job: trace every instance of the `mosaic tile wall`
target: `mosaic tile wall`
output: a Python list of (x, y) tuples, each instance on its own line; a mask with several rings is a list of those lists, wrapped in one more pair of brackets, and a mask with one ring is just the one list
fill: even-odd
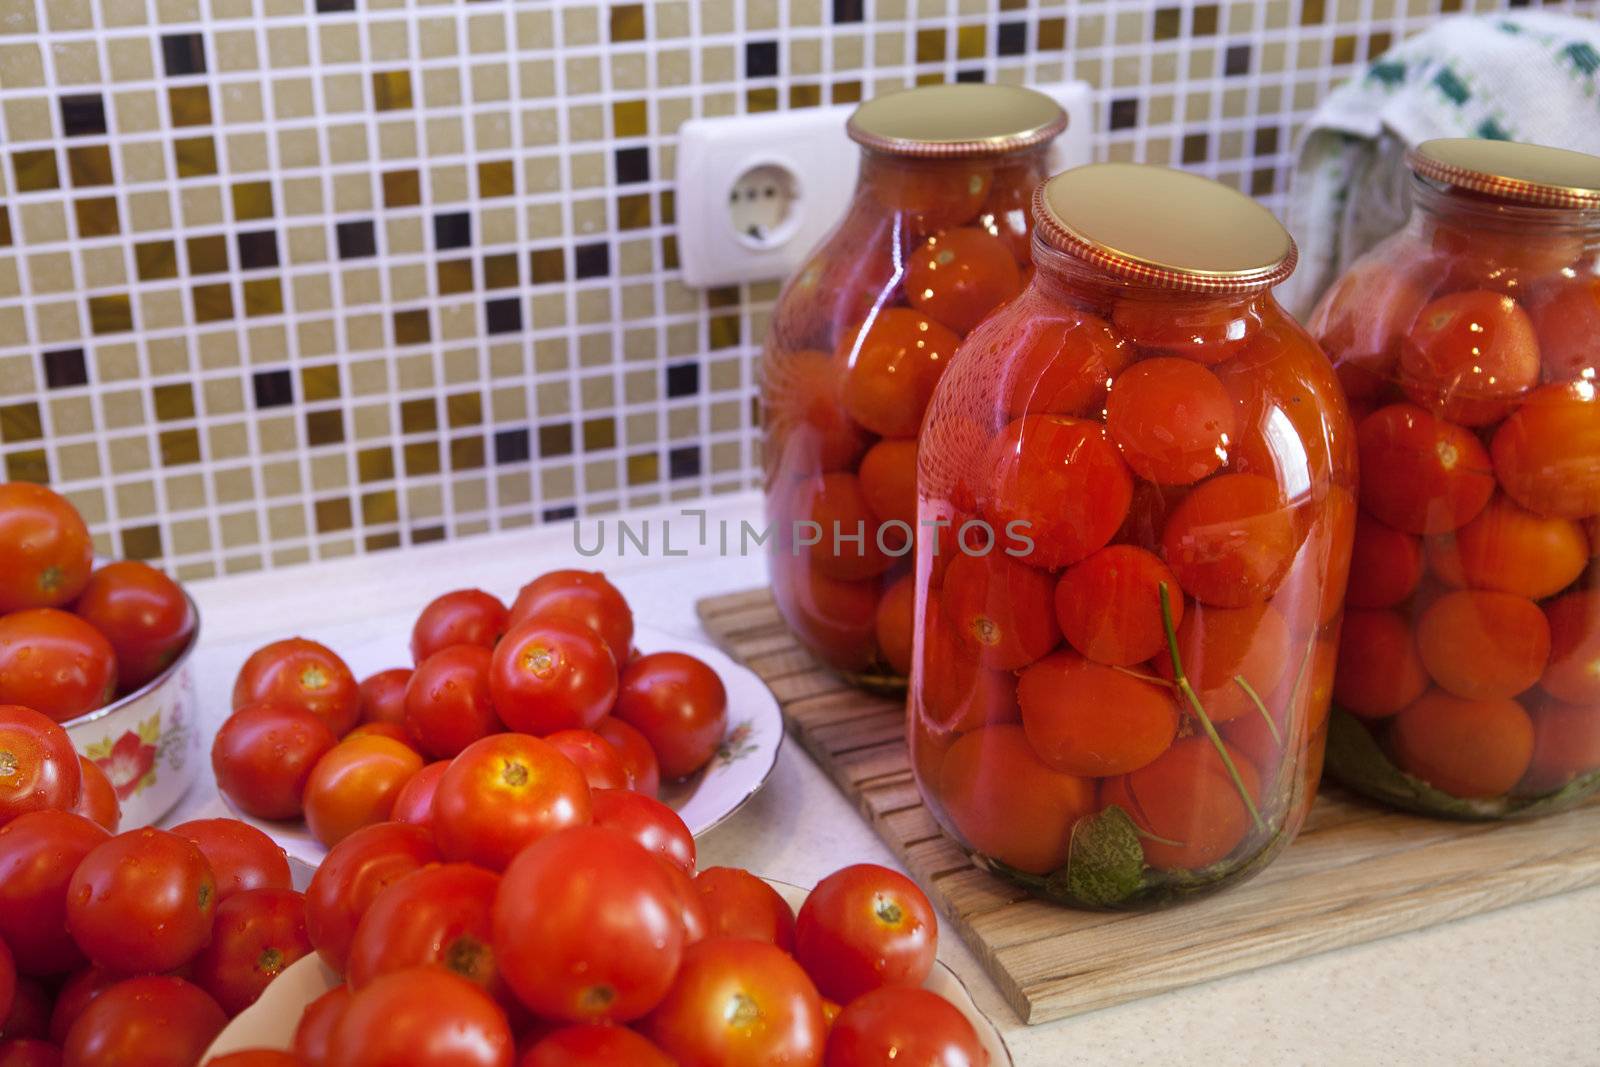
[(674, 228), (674, 130), (688, 117), (845, 103), (918, 81), (1086, 79), (1095, 86), (1103, 155), (1193, 166), (1277, 204), (1297, 123), (1329, 89), (1387, 46), (1465, 0), (1277, 0), (1213, 3), (1167, 0), (714, 0), (616, 4), (491, 0), (0, 0), (0, 469), (11, 479), (47, 480), (70, 493), (108, 553), (160, 559), (188, 578), (456, 537), (755, 484), (754, 359), (776, 285), (692, 291), (679, 284)]

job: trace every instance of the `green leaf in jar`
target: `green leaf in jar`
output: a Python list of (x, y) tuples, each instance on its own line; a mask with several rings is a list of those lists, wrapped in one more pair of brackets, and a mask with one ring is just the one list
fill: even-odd
[(1068, 861), (1065, 866), (1050, 876), (1050, 892), (1091, 906), (1108, 907), (1124, 902), (1141, 890), (1144, 883), (1144, 855), (1137, 826), (1120, 806), (1111, 805), (1096, 814), (1079, 820), (1073, 830)]

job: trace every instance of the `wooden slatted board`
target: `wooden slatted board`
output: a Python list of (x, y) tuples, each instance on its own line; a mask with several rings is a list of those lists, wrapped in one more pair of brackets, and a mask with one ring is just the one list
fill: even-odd
[(903, 704), (856, 691), (817, 663), (790, 635), (765, 589), (704, 600), (697, 605), (702, 622), (718, 644), (768, 682), (782, 707), (791, 731), (938, 901), (1024, 1021), (1043, 1022), (1165, 991), (1600, 883), (1600, 801), (1545, 819), (1495, 824), (1423, 819), (1383, 810), (1336, 789), (1325, 789), (1299, 838), (1260, 875), (1241, 886), (1170, 910), (1142, 913), (1086, 913), (1043, 903), (975, 866), (940, 829), (922, 803), (912, 778), (903, 729)]

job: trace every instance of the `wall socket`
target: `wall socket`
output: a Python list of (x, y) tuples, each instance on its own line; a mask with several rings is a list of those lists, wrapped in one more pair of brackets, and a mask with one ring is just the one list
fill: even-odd
[[(853, 104), (689, 121), (682, 125), (677, 149), (676, 210), (680, 264), (685, 283), (693, 287), (710, 287), (785, 278), (799, 268), (805, 255), (832, 229), (847, 207), (859, 167), (858, 149), (844, 131)], [(1054, 172), (1091, 161), (1093, 153), (1093, 112), (1090, 89), (1086, 82), (1067, 82), (1033, 87), (1057, 100), (1069, 116), (1068, 130), (1053, 145), (1049, 169)]]

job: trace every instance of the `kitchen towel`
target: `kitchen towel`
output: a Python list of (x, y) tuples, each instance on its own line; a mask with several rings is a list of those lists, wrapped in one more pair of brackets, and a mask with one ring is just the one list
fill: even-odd
[(1307, 123), (1300, 140), (1284, 219), (1300, 246), (1300, 267), (1277, 294), (1290, 311), (1304, 319), (1324, 290), (1364, 251), (1402, 226), (1407, 216), (1409, 173), (1404, 164), (1406, 148), (1433, 138), (1474, 137), (1517, 140), (1600, 154), (1600, 21), (1547, 13), (1449, 17), (1390, 50), (1328, 96)]

